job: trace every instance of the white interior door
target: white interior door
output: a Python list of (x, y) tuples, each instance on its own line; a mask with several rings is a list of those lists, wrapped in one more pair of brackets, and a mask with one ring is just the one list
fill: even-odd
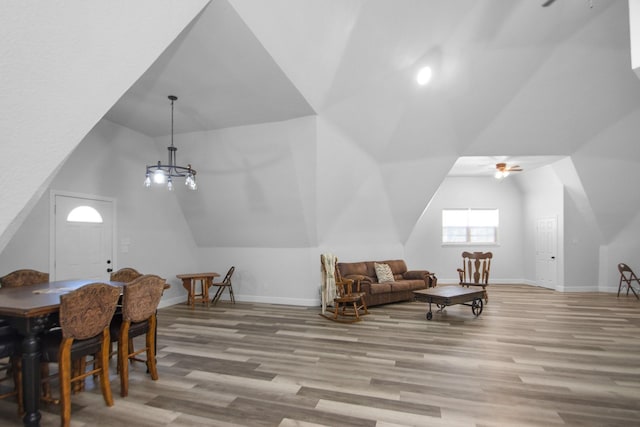
[(50, 272), (53, 280), (85, 279), (100, 281), (109, 280), (109, 271), (114, 264), (113, 255), (114, 221), (114, 204), (113, 200), (71, 195), (55, 194), (53, 198), (53, 215), (52, 252), (53, 258)]
[(555, 289), (557, 284), (557, 217), (550, 217), (548, 218), (541, 218), (537, 220), (536, 225), (536, 281), (539, 286)]

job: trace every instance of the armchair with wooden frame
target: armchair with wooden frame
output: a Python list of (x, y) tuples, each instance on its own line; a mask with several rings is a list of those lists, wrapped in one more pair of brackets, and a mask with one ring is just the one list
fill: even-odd
[(465, 251), (462, 253), (463, 263), (463, 267), (457, 269), (459, 276), (459, 284), (464, 287), (475, 286), (482, 286), (485, 303), (488, 303), (488, 296), (486, 288), (489, 284), (489, 277), (491, 262), (493, 256), (492, 252), (469, 252)]

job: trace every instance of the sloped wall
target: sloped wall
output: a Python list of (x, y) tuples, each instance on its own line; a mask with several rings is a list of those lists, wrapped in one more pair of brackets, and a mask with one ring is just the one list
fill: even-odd
[(160, 155), (151, 139), (145, 136), (107, 121), (101, 121), (72, 153), (28, 216), (23, 225), (0, 254), (0, 276), (19, 268), (33, 268), (43, 271), (49, 270), (49, 189), (116, 198), (116, 211), (117, 233), (114, 257), (114, 269), (127, 266), (133, 267), (144, 273), (157, 274), (167, 279), (171, 286), (165, 293), (161, 304), (165, 305), (186, 300), (186, 294), (175, 274), (197, 271), (196, 247), (175, 195), (162, 188), (145, 189), (143, 185), (145, 164), (151, 162)]
[(4, 134), (0, 197), (4, 202), (0, 212), (0, 251), (4, 247), (43, 193), (58, 167), (106, 112), (151, 64), (208, 2), (204, 0), (145, 0), (133, 2), (122, 1), (4, 2), (0, 5), (0, 54), (2, 61), (0, 117)]

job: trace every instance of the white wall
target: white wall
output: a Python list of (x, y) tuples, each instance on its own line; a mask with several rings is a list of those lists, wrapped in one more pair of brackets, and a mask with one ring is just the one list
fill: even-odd
[(565, 191), (564, 205), (564, 286), (557, 290), (570, 291), (597, 291), (599, 286), (599, 256), (600, 244), (599, 233), (595, 231), (590, 222), (584, 216), (572, 198)]
[(558, 243), (558, 249), (556, 257), (557, 265), (557, 276), (556, 288), (564, 285), (564, 258), (563, 254), (564, 242), (564, 196), (562, 184), (550, 166), (546, 166), (522, 174), (516, 177), (516, 181), (523, 193), (523, 217), (522, 221), (523, 231), (523, 270), (526, 283), (536, 284), (536, 225), (538, 219), (553, 217), (557, 218)]
[[(491, 268), (491, 282), (496, 283), (523, 283), (523, 255), (522, 198), (518, 189), (510, 178), (499, 182), (494, 178), (482, 178), (450, 177), (445, 179), (418, 222), (405, 247), (406, 261), (410, 269), (427, 269), (435, 273), (440, 283), (458, 283), (457, 270), (461, 265), (461, 251), (492, 251), (494, 256)], [(442, 229), (441, 211), (447, 208), (498, 208), (500, 217), (499, 238), (499, 245), (442, 245), (441, 240)]]
[(600, 264), (601, 271), (600, 276), (599, 290), (607, 292), (617, 292), (618, 288), (620, 275), (616, 265), (619, 263), (625, 263), (638, 275), (640, 275), (640, 238), (640, 212), (635, 217), (610, 243), (602, 248), (602, 258)]
[[(320, 253), (314, 248), (201, 248), (198, 252), (198, 260), (201, 270), (218, 272), (223, 276), (233, 264), (236, 268), (232, 281), (235, 298), (241, 301), (246, 301), (307, 306), (320, 305), (319, 291), (320, 287)], [(229, 299), (226, 291), (222, 299)]]
[[(175, 275), (198, 270), (195, 244), (174, 194), (160, 188), (146, 189), (143, 185), (145, 164), (151, 163), (163, 153), (158, 153), (152, 139), (103, 119), (88, 135), (70, 156), (53, 180), (48, 189), (116, 198), (117, 239), (115, 249), (115, 268), (130, 266), (144, 273), (157, 274), (167, 279), (172, 287), (163, 295), (162, 306), (186, 300), (186, 292)], [(0, 256), (0, 275), (21, 268), (32, 268), (43, 271), (49, 271), (49, 190), (36, 204)]]

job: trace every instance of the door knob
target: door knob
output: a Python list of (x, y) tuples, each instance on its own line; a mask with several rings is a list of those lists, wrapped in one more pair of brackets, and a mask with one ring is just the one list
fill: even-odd
[(111, 268), (107, 268), (107, 270), (106, 271), (110, 273), (114, 270)]

